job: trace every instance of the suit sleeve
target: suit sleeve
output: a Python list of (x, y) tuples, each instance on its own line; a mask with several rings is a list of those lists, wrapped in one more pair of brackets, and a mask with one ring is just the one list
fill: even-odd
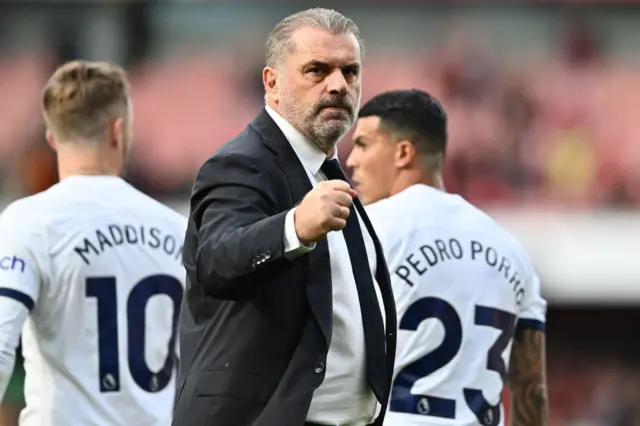
[(185, 250), (183, 260), (188, 272), (194, 271), (205, 293), (213, 297), (224, 299), (246, 298), (251, 286), (260, 284), (261, 280), (253, 279), (273, 262), (284, 259), (284, 240), (286, 211), (278, 212), (275, 195), (285, 183), (270, 175), (256, 159), (237, 154), (219, 154), (212, 157), (201, 169), (196, 180), (191, 201), (192, 210), (189, 227), (196, 233), (197, 247), (195, 253)]

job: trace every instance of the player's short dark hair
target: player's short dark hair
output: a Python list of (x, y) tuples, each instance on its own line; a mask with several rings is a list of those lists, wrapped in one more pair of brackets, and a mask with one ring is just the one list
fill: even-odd
[(370, 99), (359, 111), (358, 118), (373, 116), (380, 117), (380, 130), (388, 133), (398, 140), (407, 140), (414, 144), (419, 152), (426, 155), (445, 154), (447, 138), (447, 118), (444, 109), (436, 98), (424, 91), (417, 89), (386, 91)]

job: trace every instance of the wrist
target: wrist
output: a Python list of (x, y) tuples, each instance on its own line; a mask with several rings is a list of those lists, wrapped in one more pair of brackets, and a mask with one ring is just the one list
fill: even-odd
[(310, 246), (314, 243), (305, 237), (298, 229), (297, 215), (298, 211), (296, 207), (293, 210), (293, 220), (295, 232), (298, 239), (301, 244), (305, 246)]

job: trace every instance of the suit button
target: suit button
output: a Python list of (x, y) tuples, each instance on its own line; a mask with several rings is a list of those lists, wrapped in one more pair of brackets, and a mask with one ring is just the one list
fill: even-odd
[(323, 372), (325, 368), (324, 364), (320, 362), (316, 363), (314, 371), (319, 374)]

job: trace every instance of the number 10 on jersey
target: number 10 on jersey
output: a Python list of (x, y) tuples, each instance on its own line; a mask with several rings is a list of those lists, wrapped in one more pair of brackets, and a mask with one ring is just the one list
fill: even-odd
[[(133, 379), (140, 388), (148, 392), (154, 393), (165, 389), (172, 377), (175, 358), (175, 338), (180, 306), (183, 294), (183, 287), (176, 278), (166, 275), (153, 275), (143, 279), (134, 286), (128, 296), (126, 310), (128, 368)], [(120, 366), (119, 357), (117, 289), (116, 277), (96, 277), (86, 279), (86, 296), (96, 298), (97, 306), (100, 388), (100, 392), (120, 392)], [(162, 368), (156, 372), (150, 371), (145, 358), (146, 308), (150, 299), (157, 295), (167, 295), (173, 302), (173, 319), (166, 360)]]

